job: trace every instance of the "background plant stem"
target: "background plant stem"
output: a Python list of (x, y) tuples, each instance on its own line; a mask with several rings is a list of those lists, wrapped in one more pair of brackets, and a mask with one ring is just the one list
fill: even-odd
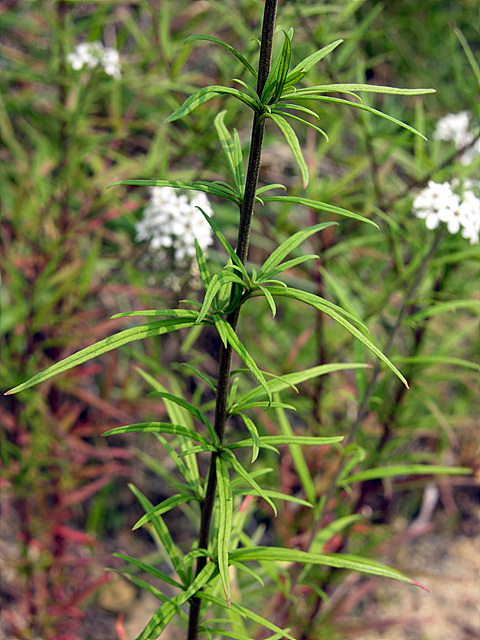
[[(265, 121), (263, 116), (256, 113), (253, 120), (250, 150), (243, 202), (241, 207), (236, 252), (243, 264), (246, 264), (250, 239), (251, 224), (255, 203), (263, 141)], [(221, 345), (217, 378), (217, 390), (214, 427), (221, 443), (223, 443), (227, 414), (227, 403), (232, 353), (232, 347)], [(277, 0), (265, 0), (257, 89), (258, 96), (262, 93), (270, 68)], [(211, 453), (206, 492), (202, 507), (198, 549), (208, 549), (211, 524), (215, 501), (217, 484), (216, 477), (216, 453)], [(188, 634), (188, 640), (197, 640), (201, 601), (199, 598), (192, 598), (191, 603)], [(240, 309), (240, 304), (226, 319), (235, 331)], [(197, 560), (196, 575), (205, 567), (207, 559), (204, 555)]]

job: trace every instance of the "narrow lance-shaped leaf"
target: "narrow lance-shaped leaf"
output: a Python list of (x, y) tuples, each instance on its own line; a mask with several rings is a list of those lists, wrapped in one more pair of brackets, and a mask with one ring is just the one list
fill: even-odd
[(192, 326), (195, 321), (190, 318), (170, 318), (168, 319), (149, 323), (125, 330), (104, 339), (90, 346), (75, 353), (34, 376), (25, 382), (8, 391), (5, 395), (16, 393), (22, 391), (47, 380), (74, 367), (130, 342), (153, 336), (157, 336), (186, 327)]
[(472, 475), (472, 469), (465, 467), (452, 467), (435, 465), (421, 464), (402, 464), (400, 465), (394, 465), (387, 467), (380, 467), (369, 469), (353, 474), (342, 481), (342, 483), (347, 484), (373, 479), (377, 479), (389, 477), (427, 475), (427, 476), (436, 475)]
[(279, 128), (284, 136), (293, 154), (301, 172), (304, 188), (308, 187), (309, 177), (308, 168), (302, 153), (298, 139), (291, 125), (282, 117), (275, 113), (271, 113), (266, 116), (273, 120)]
[(306, 564), (316, 564), (328, 566), (340, 569), (347, 569), (378, 576), (391, 578), (417, 586), (424, 589), (425, 588), (400, 572), (396, 570), (379, 563), (350, 554), (316, 554), (288, 548), (258, 546), (258, 547), (236, 549), (231, 552), (231, 558), (237, 561), (268, 561), (291, 562)]
[(227, 321), (221, 318), (217, 318), (215, 324), (222, 327), (226, 339), (233, 349), (247, 366), (254, 376), (262, 385), (270, 401), (271, 401), (271, 394), (265, 378), (253, 359), (238, 338), (232, 327)]
[(184, 426), (180, 425), (162, 422), (145, 422), (114, 428), (104, 433), (103, 436), (118, 435), (132, 433), (165, 433), (187, 437), (195, 441), (205, 444), (210, 444), (203, 436)]
[(224, 110), (217, 114), (214, 120), (214, 123), (221, 146), (223, 151), (234, 183), (240, 196), (240, 190), (241, 186), (238, 181), (237, 171), (235, 165), (233, 142), (227, 128), (224, 123), (224, 117), (227, 112)]
[(212, 85), (200, 89), (186, 99), (184, 103), (165, 119), (165, 122), (172, 122), (185, 116), (202, 104), (215, 97), (222, 94), (231, 95), (249, 106), (255, 112), (259, 111), (259, 106), (248, 94), (233, 88), (216, 85)]
[(272, 508), (276, 517), (277, 514), (277, 510), (274, 504), (270, 498), (265, 494), (260, 486), (253, 478), (251, 473), (250, 475), (237, 460), (234, 455), (229, 449), (224, 449), (224, 455), (227, 456), (228, 454), (228, 460), (238, 475), (242, 477), (245, 482), (255, 489), (258, 493)]
[(338, 215), (351, 218), (370, 224), (378, 229), (378, 225), (374, 222), (358, 214), (349, 211), (340, 207), (310, 199), (294, 196), (284, 196), (281, 195), (277, 196), (271, 196), (263, 197), (263, 202), (284, 202), (296, 204)]
[(314, 225), (308, 228), (299, 231), (280, 244), (266, 260), (262, 266), (258, 274), (258, 279), (261, 279), (261, 277), (279, 264), (289, 253), (312, 235), (324, 229), (337, 224), (333, 222), (327, 222)]
[[(363, 104), (350, 101), (339, 98), (329, 97), (321, 95), (306, 93), (307, 94), (293, 95), (293, 94), (285, 96), (290, 99), (306, 99), (345, 105), (358, 109), (366, 111), (389, 121), (417, 135), (426, 140), (426, 137), (417, 130), (409, 125), (383, 112)], [(277, 104), (280, 106), (281, 102)]]
[(435, 89), (429, 88), (400, 88), (387, 86), (352, 83), (346, 83), (342, 84), (318, 85), (299, 89), (296, 93), (290, 92), (290, 95), (298, 97), (298, 93), (303, 96), (309, 93), (338, 92), (352, 92), (361, 91), (382, 94), (407, 95), (419, 95), (435, 93)]
[(301, 73), (302, 78), (310, 68), (316, 64), (342, 43), (343, 39), (339, 39), (308, 56), (293, 68), (286, 80), (286, 85), (289, 85), (299, 80), (297, 73)]
[(349, 322), (329, 305), (325, 305), (323, 301), (319, 297), (304, 291), (289, 288), (285, 290), (283, 288), (276, 291), (271, 290), (272, 294), (280, 296), (290, 297), (301, 301), (314, 307), (328, 315), (341, 325), (355, 337), (359, 340), (387, 366), (403, 383), (409, 389), (408, 383), (403, 374), (399, 371), (382, 351), (377, 347), (353, 325)]
[(231, 193), (227, 190), (214, 182), (209, 183), (204, 181), (187, 182), (175, 180), (122, 180), (111, 183), (109, 187), (120, 185), (133, 186), (142, 186), (146, 187), (150, 186), (167, 187), (204, 192), (211, 195), (227, 199), (239, 205), (241, 204), (241, 200), (232, 192)]
[(216, 473), (218, 489), (219, 504), (219, 508), (218, 512), (219, 516), (217, 545), (218, 555), (218, 564), (221, 580), (228, 606), (231, 607), (231, 594), (228, 567), (229, 545), (232, 525), (233, 505), (233, 498), (230, 480), (227, 465), (225, 461), (221, 456), (216, 457)]
[(258, 74), (252, 66), (240, 52), (232, 46), (217, 38), (209, 35), (194, 34), (190, 36), (186, 39), (184, 44), (189, 44), (195, 41), (205, 41), (212, 42), (221, 46), (225, 48), (233, 54), (245, 67), (256, 79), (258, 76)]
[(215, 274), (211, 280), (206, 291), (203, 305), (195, 322), (198, 324), (202, 322), (208, 312), (213, 301), (216, 295), (221, 288), (227, 284), (235, 283), (243, 287), (246, 285), (240, 277), (228, 270), (223, 270)]

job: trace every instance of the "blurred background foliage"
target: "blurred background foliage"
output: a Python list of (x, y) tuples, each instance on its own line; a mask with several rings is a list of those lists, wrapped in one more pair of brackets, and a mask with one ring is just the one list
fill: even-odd
[[(142, 308), (170, 308), (182, 298), (198, 295), (188, 273), (178, 273), (180, 285), (172, 292), (167, 271), (149, 266), (146, 246), (135, 243), (135, 227), (149, 196), (145, 189), (106, 186), (126, 178), (224, 179), (225, 173), (213, 123), (215, 109), (227, 108), (227, 126), (236, 127), (247, 146), (251, 116), (234, 101), (219, 100), (203, 105), (179, 123), (162, 123), (191, 91), (208, 84), (231, 84), (231, 78), (242, 77), (241, 65), (214, 45), (182, 46), (186, 37), (197, 32), (218, 36), (255, 61), (263, 3), (258, 0), (95, 2), (6, 0), (0, 5), (1, 250), (0, 387), (7, 390), (53, 362), (129, 323), (126, 319), (108, 320), (114, 313)], [(290, 271), (288, 278), (360, 315), (380, 348), (395, 333), (390, 354), (412, 383), (408, 394), (391, 375), (380, 374), (369, 393), (370, 371), (340, 372), (303, 386), (291, 425), (296, 431), (325, 436), (350, 432), (363, 398), (367, 398), (356, 440), (357, 468), (404, 461), (465, 465), (477, 473), (475, 477), (442, 481), (439, 507), (452, 529), (478, 533), (470, 503), (478, 498), (479, 380), (479, 249), (456, 236), (444, 236), (412, 299), (407, 291), (433, 235), (410, 213), (412, 197), (431, 177), (440, 182), (456, 176), (478, 178), (478, 165), (460, 166), (453, 147), (432, 139), (436, 120), (447, 113), (468, 110), (478, 119), (479, 87), (458, 36), (463, 37), (478, 60), (480, 56), (477, 1), (381, 2), (364, 0), (329, 2), (303, 0), (279, 3), (278, 27), (295, 29), (293, 63), (340, 37), (346, 41), (308, 77), (312, 84), (359, 81), (407, 87), (435, 87), (438, 93), (424, 97), (366, 96), (365, 101), (421, 129), (431, 140), (427, 142), (363, 112), (314, 104), (329, 143), (312, 131), (298, 129), (312, 177), (305, 193), (289, 150), (268, 127), (260, 180), (284, 183), (293, 193), (348, 208), (376, 221), (381, 230), (346, 219), (321, 233), (304, 251), (320, 253), (322, 259)], [(127, 478), (145, 491), (154, 503), (168, 496), (168, 483), (176, 479), (161, 450), (143, 438), (103, 440), (100, 435), (112, 426), (166, 416), (162, 402), (145, 396), (149, 390), (136, 365), (172, 389), (181, 388), (199, 403), (212, 400), (176, 362), (189, 362), (215, 375), (216, 338), (206, 330), (200, 335), (177, 335), (132, 344), (22, 394), (1, 399), (3, 628), (8, 637), (54, 639), (116, 638), (113, 615), (104, 622), (92, 599), (109, 576), (102, 569), (112, 551), (138, 547), (139, 554), (153, 551), (146, 535), (125, 533), (140, 515), (126, 488)], [(369, 355), (334, 323), (285, 301), (272, 321), (266, 303), (254, 302), (239, 327), (264, 370), (280, 374), (327, 362), (371, 362)], [(338, 492), (327, 508), (327, 518), (361, 513), (368, 519), (348, 536), (330, 540), (330, 550), (362, 547), (373, 554), (399, 516), (409, 522), (418, 513), (427, 480), (402, 478), (385, 486), (378, 480), (358, 482), (350, 492)], [(322, 213), (271, 204), (257, 208), (250, 258), (260, 264), (278, 242), (305, 225), (328, 218)], [(266, 509), (258, 519), (272, 540), (287, 546), (297, 545), (314, 525), (310, 514), (283, 504), (275, 521)], [(121, 79), (110, 78), (101, 69), (74, 71), (65, 59), (78, 43), (96, 40), (120, 51)], [(333, 607), (321, 611), (319, 594), (309, 594), (288, 625), (319, 624), (316, 638), (342, 637), (341, 616)], [(323, 495), (336, 463), (333, 451), (304, 451), (317, 496)], [(303, 489), (294, 455), (285, 450), (272, 485), (300, 495)], [(231, 241), (235, 239), (236, 210), (212, 200), (217, 221)], [(264, 412), (256, 417), (267, 433), (277, 433), (282, 417)], [(467, 300), (442, 313), (421, 316), (428, 305)], [(194, 533), (187, 520), (173, 523), (180, 543)], [(323, 572), (318, 579), (324, 590), (333, 589), (343, 577)], [(208, 253), (212, 263), (222, 263), (218, 246)], [(475, 364), (455, 367), (446, 359), (455, 357)], [(278, 467), (266, 453), (256, 464)], [(400, 310), (405, 322), (395, 327)]]

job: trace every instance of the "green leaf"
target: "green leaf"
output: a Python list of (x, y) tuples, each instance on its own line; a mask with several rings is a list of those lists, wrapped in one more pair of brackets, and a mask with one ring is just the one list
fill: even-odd
[(228, 254), (233, 264), (237, 266), (245, 279), (248, 281), (248, 274), (245, 268), (237, 254), (221, 231), (213, 219), (207, 214), (199, 207), (198, 208), (204, 216), (215, 235), (221, 244)]
[(342, 480), (345, 484), (350, 484), (367, 480), (391, 477), (417, 475), (470, 475), (473, 473), (472, 469), (464, 467), (451, 467), (423, 464), (403, 464), (401, 465), (393, 465), (388, 467), (368, 469), (352, 475)]
[(281, 50), (278, 51), (272, 63), (271, 68), (264, 85), (260, 100), (262, 104), (274, 102), (278, 99), (283, 89), (288, 72), (291, 54), (291, 44), (290, 39), (287, 33), (283, 30), (284, 38), (284, 42)]
[[(269, 380), (267, 384), (272, 394), (287, 389), (292, 386), (320, 376), (335, 372), (349, 369), (364, 368), (368, 368), (369, 365), (362, 363), (332, 363), (330, 364), (320, 365), (305, 370), (284, 375), (273, 380)], [(235, 411), (241, 411), (245, 405), (262, 399), (265, 395), (265, 391), (263, 385), (251, 390), (242, 396), (235, 405)]]
[(233, 88), (216, 85), (212, 85), (200, 89), (186, 99), (184, 103), (165, 119), (165, 122), (172, 122), (188, 114), (200, 105), (217, 96), (224, 94), (231, 95), (249, 106), (255, 112), (259, 112), (259, 105), (248, 94)]
[(309, 177), (308, 168), (303, 156), (299, 142), (294, 130), (288, 122), (282, 117), (275, 113), (271, 113), (266, 116), (273, 120), (279, 128), (284, 136), (293, 154), (301, 172), (303, 183), (303, 187), (306, 188), (309, 181)]
[(280, 436), (289, 447), (289, 450), (303, 490), (308, 501), (314, 506), (317, 501), (317, 495), (313, 479), (303, 452), (299, 445), (302, 444), (293, 433), (293, 430), (284, 409), (276, 409), (279, 430), (282, 432), (282, 436)]
[(162, 605), (150, 620), (142, 632), (137, 638), (137, 640), (156, 640), (175, 614), (178, 608), (186, 602), (211, 580), (216, 571), (216, 567), (214, 563), (210, 562), (204, 567), (200, 573), (186, 590)]
[[(280, 264), (278, 267), (267, 273), (262, 277), (262, 284), (271, 282), (272, 283), (279, 284), (281, 281), (271, 279), (283, 272), (293, 268), (298, 265), (311, 260), (315, 259), (319, 259), (319, 256), (315, 254), (307, 254)], [(260, 284), (258, 281), (256, 284)]]
[[(284, 434), (286, 435), (263, 436), (259, 436), (258, 442), (260, 447), (266, 444), (274, 446), (285, 445), (305, 445), (314, 446), (327, 445), (340, 442), (345, 438), (342, 436), (327, 436), (323, 437), (311, 436), (299, 436)], [(249, 438), (226, 445), (226, 449), (233, 449), (252, 445), (252, 439)]]
[(203, 444), (210, 444), (205, 438), (191, 429), (183, 426), (169, 423), (159, 422), (147, 422), (114, 428), (104, 433), (103, 436), (118, 435), (128, 433), (144, 432), (167, 433), (184, 436)]
[(410, 357), (396, 356), (392, 359), (396, 362), (403, 364), (414, 364), (427, 366), (440, 364), (447, 365), (458, 366), (476, 370), (476, 371), (480, 371), (480, 365), (476, 363), (458, 358), (439, 355), (440, 356), (430, 355), (426, 355), (424, 356), (415, 356)]
[[(182, 553), (176, 546), (170, 534), (170, 533), (161, 516), (157, 516), (152, 522), (153, 527), (159, 539), (162, 544), (174, 570), (176, 571), (183, 584), (188, 584), (185, 572), (181, 567), (182, 561)], [(152, 503), (144, 496), (140, 490), (132, 484), (127, 485), (140, 503), (145, 512), (149, 512), (154, 508)]]
[(279, 188), (284, 190), (285, 191), (286, 191), (286, 187), (284, 185), (277, 183), (274, 184), (266, 185), (258, 189), (257, 188), (256, 195), (266, 192), (266, 191)]
[(190, 491), (189, 493), (177, 494), (164, 500), (156, 506), (153, 510), (148, 512), (138, 520), (132, 528), (132, 530), (138, 529), (158, 515), (162, 515), (173, 508), (191, 500), (195, 498)]
[(328, 315), (342, 326), (361, 342), (385, 364), (403, 383), (409, 389), (408, 382), (402, 374), (393, 364), (383, 352), (367, 338), (353, 325), (349, 322), (336, 310), (334, 310), (330, 304), (326, 305), (324, 300), (313, 294), (289, 288), (286, 290), (280, 289), (272, 293), (279, 296), (291, 297), (314, 307)]
[(340, 569), (347, 569), (378, 576), (391, 578), (423, 588), (422, 586), (398, 571), (379, 563), (349, 554), (316, 554), (288, 548), (258, 546), (250, 548), (242, 548), (231, 551), (232, 561), (273, 561), (323, 565)]
[[(272, 623), (267, 619), (264, 618), (243, 606), (232, 603), (231, 606), (231, 610), (245, 618), (247, 618), (258, 624), (259, 624), (272, 631), (279, 634), (281, 638), (286, 638), (289, 640), (296, 640), (288, 632), (288, 630), (283, 630)], [(223, 600), (203, 591), (199, 591), (197, 597), (210, 603), (217, 605), (223, 608), (227, 608), (227, 603)]]
[(242, 343), (241, 343), (231, 325), (225, 320), (221, 318), (217, 318), (215, 323), (217, 327), (222, 327), (226, 339), (233, 349), (247, 366), (254, 376), (260, 383), (264, 389), (270, 401), (271, 401), (271, 393), (266, 381), (262, 373)]
[(195, 34), (190, 36), (185, 40), (185, 44), (189, 44), (195, 41), (199, 41), (200, 40), (212, 42), (221, 46), (225, 48), (233, 54), (245, 67), (256, 79), (258, 76), (258, 74), (255, 70), (245, 58), (232, 46), (217, 38), (207, 35)]
[(119, 553), (112, 553), (113, 556), (121, 559), (131, 564), (137, 568), (171, 585), (180, 589), (184, 589), (184, 586), (180, 583), (172, 578), (168, 575), (154, 567), (142, 561), (127, 555)]
[(431, 88), (401, 88), (385, 86), (353, 83), (338, 84), (319, 85), (300, 89), (288, 95), (297, 97), (306, 95), (312, 93), (339, 92), (345, 92), (349, 93), (358, 91), (362, 91), (383, 94), (408, 95), (422, 95), (436, 92), (436, 90)]
[(151, 186), (168, 187), (186, 190), (191, 190), (203, 192), (215, 196), (227, 199), (234, 202), (240, 206), (242, 201), (236, 196), (222, 188), (214, 182), (208, 183), (204, 181), (187, 182), (175, 180), (122, 180), (111, 183), (109, 187), (120, 185), (135, 186), (142, 186), (146, 187)]
[(236, 189), (237, 194), (240, 198), (243, 187), (243, 183), (239, 179), (239, 172), (236, 164), (237, 162), (236, 153), (234, 149), (234, 143), (224, 123), (224, 117), (227, 112), (224, 110), (217, 114), (214, 120), (214, 123), (221, 146), (223, 151)]
[(374, 222), (358, 214), (356, 214), (340, 207), (310, 199), (294, 196), (269, 196), (263, 198), (264, 202), (287, 202), (300, 205), (338, 215), (351, 218), (370, 224), (378, 229), (378, 225)]
[(295, 115), (280, 109), (272, 109), (272, 113), (276, 114), (281, 116), (288, 117), (301, 123), (312, 128), (322, 135), (328, 142), (329, 140), (328, 136), (324, 130), (314, 124), (303, 118), (301, 118)]
[(245, 287), (245, 283), (240, 277), (228, 270), (223, 270), (216, 273), (211, 280), (206, 291), (202, 307), (196, 320), (196, 324), (200, 324), (207, 314), (216, 295), (223, 286), (234, 283), (238, 284), (243, 288)]
[(195, 322), (190, 318), (169, 318), (169, 319), (153, 322), (124, 330), (75, 353), (34, 376), (25, 382), (6, 392), (6, 395), (17, 393), (45, 381), (54, 376), (65, 372), (74, 367), (130, 342), (143, 339), (152, 336), (157, 336), (186, 327), (192, 326)]
[(249, 474), (237, 460), (234, 455), (229, 449), (225, 449), (224, 454), (227, 458), (230, 463), (239, 476), (253, 488), (272, 508), (276, 517), (277, 511), (275, 506), (271, 499), (267, 496), (260, 486), (253, 478), (251, 474)]
[(260, 286), (259, 288), (263, 293), (267, 301), (271, 311), (273, 319), (275, 317), (276, 313), (276, 305), (273, 297), (268, 288), (269, 287), (264, 287)]
[(253, 463), (257, 458), (259, 454), (260, 442), (258, 430), (253, 420), (246, 415), (242, 413), (238, 413), (242, 419), (251, 437), (252, 453), (251, 463)]
[(368, 112), (387, 120), (419, 136), (427, 141), (426, 137), (414, 128), (407, 124), (383, 112), (363, 104), (350, 101), (338, 98), (323, 96), (309, 93), (298, 95), (302, 90), (296, 93), (298, 94), (286, 96), (290, 99), (292, 98), (299, 99), (307, 99), (344, 105), (348, 106)]
[(314, 539), (309, 549), (309, 553), (314, 553), (321, 552), (326, 544), (330, 541), (332, 537), (358, 521), (363, 519), (361, 515), (355, 514), (345, 516), (338, 518), (321, 529)]
[(480, 301), (467, 299), (465, 300), (455, 300), (436, 304), (416, 313), (412, 314), (408, 319), (409, 324), (419, 320), (446, 312), (451, 311), (455, 312), (459, 309), (466, 309), (476, 314), (476, 315), (480, 314)]
[(135, 317), (139, 316), (148, 317), (174, 317), (196, 319), (198, 316), (198, 311), (194, 310), (176, 309), (167, 309), (165, 310), (139, 310), (115, 314), (109, 319), (116, 319), (124, 317)]
[(217, 479), (219, 503), (218, 517), (218, 564), (221, 580), (228, 606), (231, 607), (231, 594), (228, 567), (229, 544), (232, 526), (233, 504), (233, 497), (227, 465), (224, 459), (218, 456), (216, 459), (216, 475)]
[(204, 286), (205, 290), (208, 288), (211, 278), (203, 251), (199, 244), (197, 239), (195, 237), (195, 247), (197, 262), (203, 286)]
[[(293, 68), (286, 80), (286, 86), (293, 84), (303, 77), (310, 68), (316, 64), (342, 43), (343, 39), (339, 39), (308, 56)], [(302, 73), (301, 77), (297, 77), (299, 73)]]
[[(272, 490), (266, 489), (262, 489), (262, 492), (266, 495), (271, 498), (290, 502), (311, 508), (312, 508), (312, 504), (308, 501), (297, 497)], [(235, 495), (258, 495), (254, 489), (250, 488), (235, 491)]]
[(336, 224), (332, 222), (328, 222), (324, 223), (320, 223), (299, 231), (280, 244), (266, 260), (258, 273), (258, 280), (261, 280), (263, 275), (268, 273), (273, 269), (294, 249), (312, 235), (326, 228)]
[(211, 379), (197, 368), (188, 363), (180, 363), (180, 366), (186, 368), (203, 381), (215, 394), (216, 388)]
[[(183, 408), (204, 425), (208, 430), (213, 443), (216, 447), (219, 443), (219, 440), (213, 426), (202, 411), (181, 397), (162, 391), (155, 391), (150, 395), (159, 396), (174, 403)], [(208, 444), (207, 440), (203, 438), (204, 443)]]

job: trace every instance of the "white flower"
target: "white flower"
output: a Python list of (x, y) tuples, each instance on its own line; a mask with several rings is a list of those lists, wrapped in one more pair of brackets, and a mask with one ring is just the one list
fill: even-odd
[[(453, 141), (457, 149), (463, 149), (472, 143), (475, 137), (478, 136), (478, 130), (472, 129), (470, 115), (468, 111), (463, 111), (456, 114), (448, 114), (440, 119), (437, 123), (433, 137), (438, 140), (445, 141)], [(475, 143), (464, 152), (460, 157), (460, 163), (463, 165), (470, 165), (480, 154), (480, 138)]]
[(181, 264), (187, 262), (191, 262), (195, 255), (195, 238), (203, 250), (213, 243), (212, 231), (205, 218), (197, 207), (200, 207), (209, 216), (213, 216), (213, 211), (206, 195), (202, 193), (196, 194), (189, 200), (186, 195), (177, 195), (174, 189), (167, 187), (152, 187), (151, 192), (151, 198), (144, 210), (143, 219), (136, 224), (136, 242), (148, 240), (152, 251), (171, 251), (176, 262)]
[(67, 55), (67, 60), (71, 67), (76, 71), (81, 70), (85, 66), (90, 69), (95, 69), (98, 65), (102, 66), (106, 74), (112, 76), (118, 80), (121, 76), (121, 69), (118, 51), (112, 48), (104, 47), (100, 41), (94, 41), (96, 42), (84, 43), (79, 44), (71, 53)]
[(445, 182), (441, 184), (429, 181), (428, 186), (419, 193), (414, 200), (412, 207), (412, 213), (417, 217), (425, 220), (426, 228), (431, 229), (437, 228), (441, 222), (446, 224), (449, 233), (456, 234), (461, 230), (462, 237), (469, 240), (471, 245), (479, 243), (480, 223), (480, 182), (467, 179), (462, 184), (458, 179), (454, 179), (451, 183)]

